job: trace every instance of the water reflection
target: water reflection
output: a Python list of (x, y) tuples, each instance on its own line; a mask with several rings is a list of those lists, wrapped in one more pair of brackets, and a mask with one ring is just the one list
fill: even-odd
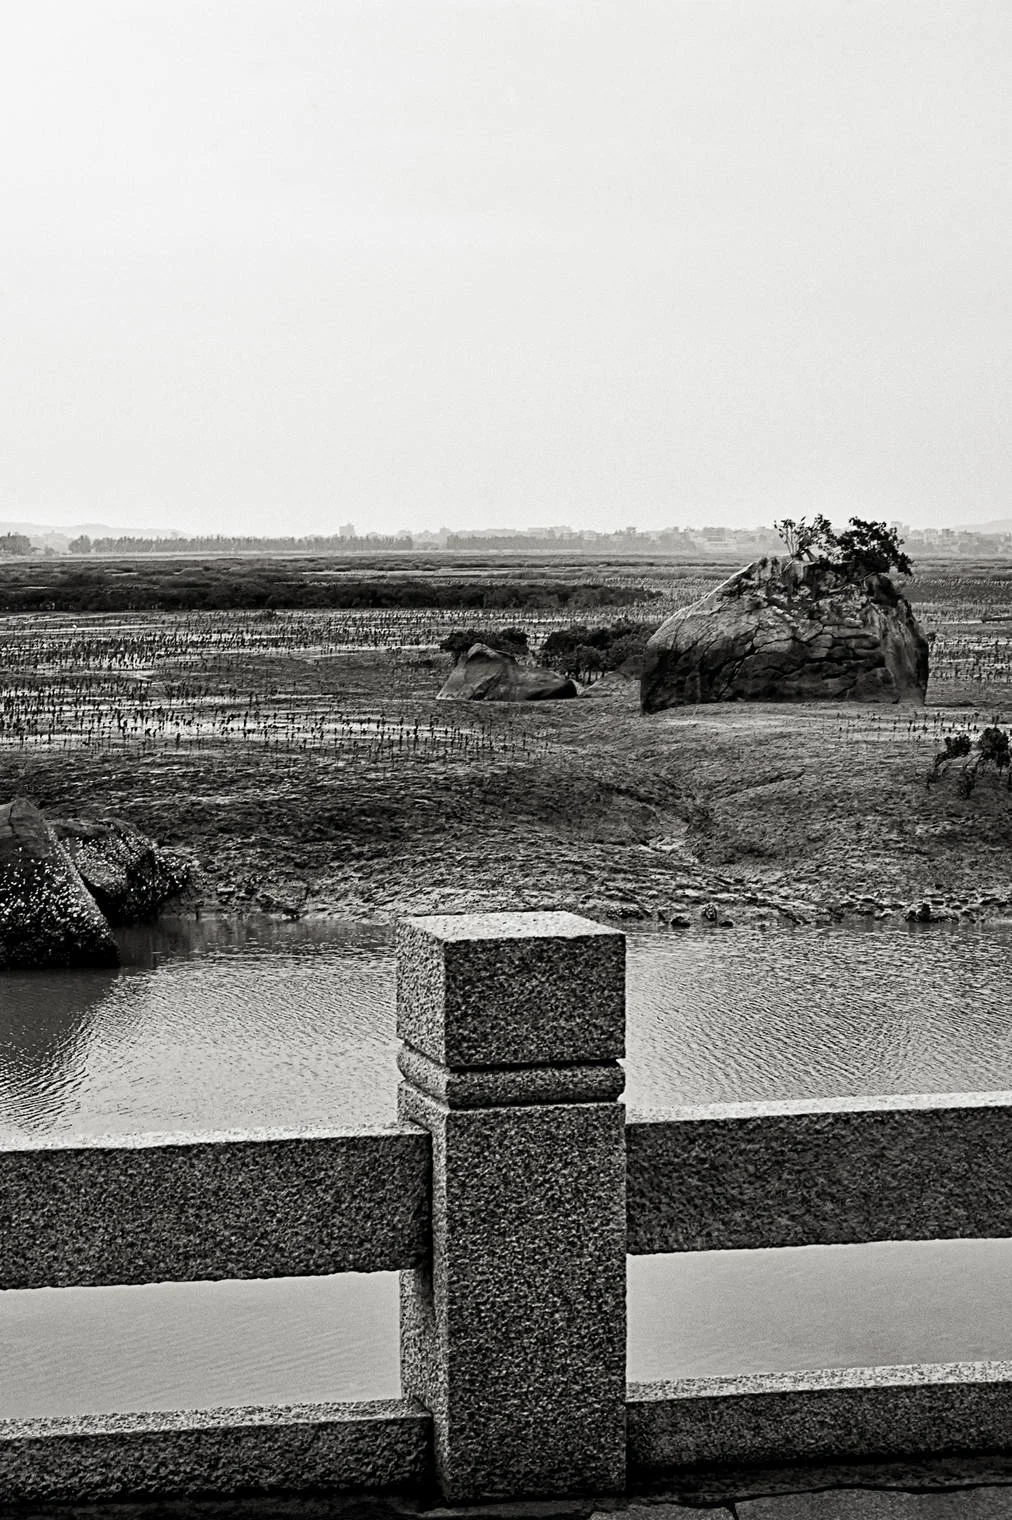
[[(120, 975), (112, 970), (9, 973), (0, 977), (0, 1072), (4, 1111), (12, 1124), (30, 1130), (45, 1129), (53, 1118), (71, 1107), (74, 1093), (87, 1067), (88, 1049), (100, 1008), (105, 1004)], [(44, 1104), (39, 1102), (40, 1093), (47, 1095)]]
[[(0, 1055), (0, 1131), (11, 1135), (132, 1133), (309, 1125), (355, 1126), (392, 1120), (395, 1116), (394, 971), (387, 931), (359, 925), (292, 923), (252, 918), (239, 921), (173, 921), (131, 929), (119, 936), (124, 965), (118, 973), (61, 973), (0, 977), (0, 992), (6, 1019), (24, 1048)], [(46, 1036), (58, 1007), (80, 1032), (77, 1039)], [(61, 1061), (49, 1055), (49, 1046), (76, 1054)]]
[(156, 921), (119, 928), (115, 933), (123, 966), (151, 969), (164, 960), (219, 954), (253, 955), (266, 953), (274, 956), (328, 951), (352, 957), (387, 953), (391, 943), (391, 930), (385, 925), (342, 920), (316, 919), (280, 921), (263, 914), (251, 914), (240, 917), (164, 917)]

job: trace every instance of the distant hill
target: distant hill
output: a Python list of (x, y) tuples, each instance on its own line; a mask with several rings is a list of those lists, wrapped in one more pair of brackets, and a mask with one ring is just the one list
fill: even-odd
[(970, 525), (957, 531), (960, 531), (991, 535), (997, 535), (1012, 534), (1012, 517), (987, 523)]
[(21, 521), (0, 521), (0, 534), (17, 533), (24, 534), (38, 547), (63, 551), (72, 540), (84, 535), (91, 538), (129, 536), (148, 539), (167, 538), (179, 538), (184, 536), (180, 531), (173, 528), (149, 527), (113, 527), (99, 523), (84, 523), (65, 526), (58, 526)]

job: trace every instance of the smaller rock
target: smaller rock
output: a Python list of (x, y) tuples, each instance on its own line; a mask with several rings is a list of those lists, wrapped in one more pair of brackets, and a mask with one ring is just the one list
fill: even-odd
[(551, 670), (522, 666), (511, 656), (497, 651), (482, 643), (475, 643), (458, 659), (437, 696), (438, 700), (479, 701), (506, 701), (510, 702), (556, 700), (576, 697), (580, 693), (576, 682)]
[(161, 847), (132, 824), (115, 818), (57, 820), (52, 827), (70, 856), (88, 890), (110, 923), (127, 923), (142, 920), (155, 914), (167, 899), (178, 893), (187, 883), (191, 874), (190, 862), (184, 857)]
[(41, 812), (28, 799), (18, 798), (0, 808), (0, 970), (116, 966), (119, 962), (118, 950), (109, 925), (56, 834)]

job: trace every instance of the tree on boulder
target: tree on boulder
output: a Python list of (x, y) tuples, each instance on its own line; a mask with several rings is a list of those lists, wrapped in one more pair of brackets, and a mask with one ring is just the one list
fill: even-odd
[(911, 576), (913, 569), (912, 562), (903, 550), (896, 530), (881, 522), (867, 521), (857, 518), (850, 518), (850, 527), (837, 537), (838, 562), (853, 567), (854, 574), (859, 577), (870, 575), (889, 575), (894, 571), (904, 576)]
[(893, 571), (905, 576), (912, 575), (912, 563), (903, 550), (897, 531), (884, 523), (852, 517), (846, 530), (837, 534), (824, 514), (817, 514), (810, 524), (804, 517), (796, 521), (789, 518), (774, 522), (774, 527), (783, 539), (792, 558), (806, 560), (860, 580), (874, 574), (887, 576)]
[(789, 560), (764, 559), (749, 565), (692, 605), (671, 616), (648, 641), (641, 680), (641, 706), (645, 712), (700, 702), (836, 700), (870, 702), (924, 701), (927, 690), (929, 643), (910, 606), (885, 572), (890, 567), (909, 574), (910, 564), (894, 531), (884, 524), (852, 519), (848, 531), (838, 535), (821, 514), (811, 523), (786, 519), (777, 525), (793, 555)]
[(804, 517), (797, 521), (789, 518), (774, 522), (773, 527), (780, 534), (792, 558), (806, 558), (811, 560), (829, 557), (837, 542), (829, 521), (823, 514), (818, 514), (810, 525)]

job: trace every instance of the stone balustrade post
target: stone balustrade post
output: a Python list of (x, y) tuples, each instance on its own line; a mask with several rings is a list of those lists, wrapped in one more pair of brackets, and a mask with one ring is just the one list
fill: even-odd
[(426, 1127), (432, 1137), (432, 1249), (429, 1263), (401, 1276), (401, 1357), (403, 1390), (426, 1403), (434, 1418), (436, 1473), (445, 1498), (452, 1502), (621, 1491), (625, 1480), (626, 1239), (624, 1109), (617, 1101), (624, 1085), (624, 935), (567, 912), (442, 915), (408, 919), (399, 926), (397, 984), (401, 1119)]

